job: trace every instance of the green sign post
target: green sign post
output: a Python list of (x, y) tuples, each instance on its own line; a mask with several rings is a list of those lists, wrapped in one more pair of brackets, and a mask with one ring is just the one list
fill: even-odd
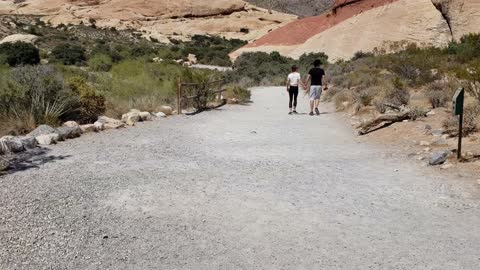
[(464, 88), (460, 88), (455, 94), (453, 98), (453, 112), (454, 116), (458, 116), (459, 118), (459, 136), (458, 143), (457, 158), (460, 160), (462, 157), (462, 145), (463, 131), (464, 109), (464, 101), (465, 93)]

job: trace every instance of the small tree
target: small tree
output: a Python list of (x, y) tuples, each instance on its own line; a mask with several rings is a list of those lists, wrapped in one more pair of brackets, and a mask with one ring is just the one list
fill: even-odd
[(480, 102), (480, 59), (475, 59), (468, 64), (461, 68), (457, 72), (457, 77), (464, 82), (463, 84), (468, 92)]
[(40, 56), (39, 49), (34, 46), (34, 45), (30, 43), (20, 42), (16, 42), (14, 43), (6, 43), (0, 44), (0, 58), (7, 64), (11, 66), (28, 65), (34, 65), (40, 63)]
[(54, 59), (66, 65), (79, 65), (83, 63), (86, 59), (85, 54), (85, 50), (82, 46), (74, 44), (67, 43), (63, 43), (55, 47), (52, 51), (52, 55)]

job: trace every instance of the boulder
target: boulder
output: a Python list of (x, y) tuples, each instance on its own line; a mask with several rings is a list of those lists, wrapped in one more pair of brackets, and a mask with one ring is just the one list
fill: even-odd
[(32, 149), (36, 147), (37, 147), (38, 144), (36, 139), (34, 137), (28, 136), (25, 136), (21, 137), (17, 137), (16, 139), (22, 144), (25, 149)]
[(16, 153), (24, 151), (25, 149), (21, 141), (15, 137), (13, 136), (5, 136), (1, 138), (0, 139), (0, 146), (1, 152), (6, 153)]
[(33, 137), (38, 137), (38, 136), (50, 134), (59, 132), (54, 128), (47, 125), (41, 125), (27, 135)]
[(196, 55), (194, 54), (188, 54), (188, 62), (190, 62), (192, 64), (197, 64), (198, 61)]
[(173, 110), (172, 107), (168, 106), (161, 106), (159, 110), (159, 111), (164, 113), (164, 114), (168, 116), (173, 114)]
[(0, 156), (0, 171), (4, 171), (8, 169), (10, 165), (9, 161), (6, 159)]
[(139, 114), (141, 118), (142, 121), (152, 121), (153, 118), (151, 113), (147, 112), (140, 112), (140, 114)]
[(93, 124), (95, 127), (96, 131), (103, 131), (105, 128), (105, 126), (103, 122), (97, 121)]
[(157, 118), (158, 117), (161, 118), (165, 118), (168, 116), (166, 114), (162, 112), (159, 112), (155, 114)]
[(88, 124), (84, 125), (81, 125), (80, 127), (83, 133), (89, 133), (96, 132), (97, 130), (96, 126), (94, 125), (96, 124)]
[(445, 163), (450, 155), (451, 155), (451, 151), (446, 151), (448, 150), (433, 154), (430, 159), (429, 164), (429, 165), (434, 166), (441, 165)]
[(59, 134), (55, 133), (50, 133), (52, 134), (41, 135), (36, 137), (36, 139), (39, 145), (51, 145), (56, 143), (59, 139)]
[(57, 129), (58, 132), (57, 133), (59, 136), (61, 140), (71, 139), (76, 138), (81, 136), (82, 132), (80, 126), (76, 127), (68, 127), (62, 126)]
[(7, 43), (23, 42), (28, 43), (34, 43), (38, 40), (38, 36), (33, 35), (29, 34), (14, 34), (9, 36), (8, 36), (1, 40), (0, 43), (0, 44)]
[(125, 123), (122, 122), (122, 121), (104, 116), (100, 116), (98, 120), (99, 122), (103, 123), (105, 129), (116, 129), (125, 127)]
[(131, 111), (127, 113), (122, 115), (122, 122), (125, 123), (130, 126), (133, 126), (138, 122), (142, 121), (142, 119), (140, 115), (140, 112), (138, 112), (135, 110), (131, 110)]

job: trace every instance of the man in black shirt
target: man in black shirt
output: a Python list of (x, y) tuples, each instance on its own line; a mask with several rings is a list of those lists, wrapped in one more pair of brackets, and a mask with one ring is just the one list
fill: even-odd
[(310, 100), (310, 110), (311, 108), (310, 115), (313, 117), (315, 108), (315, 114), (320, 115), (319, 107), (320, 99), (322, 92), (322, 85), (325, 86), (323, 90), (328, 90), (325, 81), (325, 72), (320, 66), (322, 61), (318, 60), (314, 60), (314, 67), (309, 72), (307, 78), (307, 84), (310, 84), (310, 90), (309, 94)]

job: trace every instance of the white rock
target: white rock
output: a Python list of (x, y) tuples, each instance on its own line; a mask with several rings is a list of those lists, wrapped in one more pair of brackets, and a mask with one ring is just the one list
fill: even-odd
[(63, 126), (67, 127), (80, 128), (80, 126), (77, 122), (73, 121), (68, 121), (64, 123)]
[(436, 115), (436, 113), (433, 109), (431, 112), (430, 110), (427, 114), (427, 116), (432, 116)]
[(451, 163), (447, 164), (446, 164), (440, 167), (442, 170), (447, 170), (453, 167), (453, 164), (449, 164)]
[(38, 144), (43, 145), (51, 145), (56, 143), (59, 139), (59, 135), (55, 133), (50, 134), (44, 135), (43, 135), (36, 137)]
[(432, 144), (429, 142), (425, 141), (421, 141), (420, 144), (420, 146), (429, 146)]
[(166, 114), (162, 112), (159, 112), (155, 114), (157, 117), (161, 118), (165, 118), (168, 116)]
[(173, 111), (172, 107), (168, 106), (161, 106), (159, 111), (164, 113), (164, 114), (168, 116), (172, 115)]
[(140, 112), (139, 114), (142, 121), (150, 121), (152, 120), (152, 116), (151, 113), (147, 112)]
[(196, 64), (198, 60), (197, 59), (196, 55), (194, 54), (189, 54), (188, 57), (188, 62), (190, 62), (192, 64)]
[(134, 126), (136, 123), (141, 121), (142, 119), (140, 115), (140, 112), (135, 111), (137, 110), (133, 110), (128, 113), (122, 115), (122, 122), (125, 123), (130, 126)]
[(34, 43), (38, 40), (38, 36), (27, 34), (15, 34), (8, 36), (1, 40), (0, 43), (0, 44), (7, 43), (23, 42), (28, 43)]
[(96, 124), (88, 124), (84, 125), (81, 125), (80, 127), (83, 133), (87, 133), (96, 132), (97, 130), (96, 126), (94, 125)]
[(105, 129), (116, 129), (125, 127), (125, 123), (122, 122), (122, 121), (104, 116), (100, 116), (102, 117), (99, 117), (98, 121), (103, 123)]
[(99, 121), (97, 121), (93, 124), (95, 127), (96, 131), (103, 131), (105, 128), (104, 123)]

